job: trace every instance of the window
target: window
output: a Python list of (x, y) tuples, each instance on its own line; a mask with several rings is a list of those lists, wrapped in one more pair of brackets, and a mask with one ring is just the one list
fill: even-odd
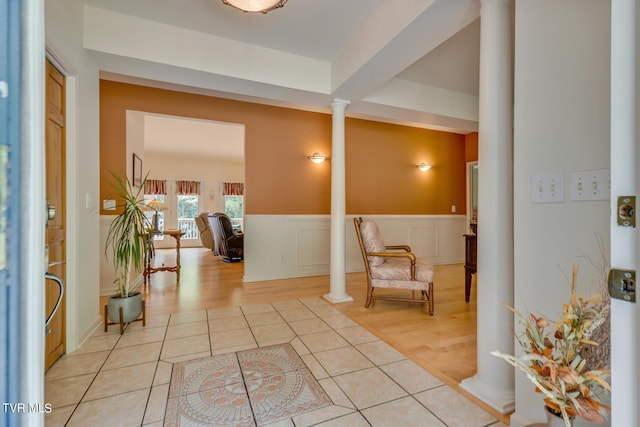
[(225, 205), (224, 208), (225, 214), (228, 215), (231, 220), (233, 228), (240, 231), (242, 230), (243, 216), (243, 196), (239, 195), (225, 195), (224, 198)]
[(199, 233), (194, 218), (198, 215), (199, 209), (199, 195), (177, 195), (178, 215), (178, 228), (186, 233), (181, 239), (199, 239)]
[[(151, 201), (155, 199), (160, 201), (166, 204), (166, 196), (157, 194), (144, 194), (144, 201), (145, 205)], [(157, 230), (164, 231), (165, 227), (165, 211), (157, 211), (158, 219)], [(145, 215), (148, 219), (152, 229), (153, 228), (154, 220), (156, 213), (155, 211), (146, 211)], [(161, 234), (157, 235), (154, 235), (154, 240), (163, 240), (164, 236)]]
[[(153, 200), (158, 200), (166, 205), (167, 201), (166, 194), (167, 194), (166, 187), (167, 189), (166, 180), (146, 179), (144, 186), (144, 204), (146, 205)], [(151, 210), (144, 213), (149, 220), (149, 224), (151, 224), (151, 228), (161, 231), (165, 231), (166, 220), (165, 211), (158, 211), (156, 216), (156, 212)], [(165, 236), (161, 235), (154, 235), (154, 240), (163, 240)], [(154, 223), (157, 217), (157, 224)]]
[(478, 161), (473, 162), (468, 162), (467, 165), (467, 219), (473, 231), (473, 224), (477, 224), (478, 216)]
[[(194, 219), (202, 210), (201, 181), (173, 180), (154, 180), (148, 179), (145, 184), (145, 205), (154, 199), (162, 201), (169, 210), (158, 212), (158, 230), (162, 231), (179, 229), (185, 233), (181, 238), (181, 245), (185, 247), (199, 246), (200, 242), (199, 233)], [(153, 237), (157, 248), (167, 248), (172, 246), (174, 241), (160, 234)], [(150, 221), (153, 221), (155, 211), (150, 211), (146, 213)]]
[(243, 205), (244, 183), (238, 182), (222, 182), (220, 185), (221, 192), (224, 197), (220, 200), (224, 202), (224, 212), (231, 220), (234, 230), (242, 231), (243, 217)]

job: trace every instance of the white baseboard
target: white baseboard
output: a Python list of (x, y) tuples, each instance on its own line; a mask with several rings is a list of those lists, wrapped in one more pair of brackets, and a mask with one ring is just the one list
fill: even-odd
[[(88, 339), (92, 337), (95, 332), (101, 327), (103, 326), (103, 320), (101, 314), (95, 318), (91, 325), (88, 329), (88, 333), (84, 336), (80, 338), (78, 342), (74, 346), (72, 343), (68, 342), (65, 350), (67, 354), (72, 353), (83, 345)], [(102, 307), (99, 313), (103, 313)]]
[(533, 424), (533, 421), (530, 420), (522, 416), (516, 411), (510, 415), (510, 426), (513, 427), (525, 427), (529, 426)]

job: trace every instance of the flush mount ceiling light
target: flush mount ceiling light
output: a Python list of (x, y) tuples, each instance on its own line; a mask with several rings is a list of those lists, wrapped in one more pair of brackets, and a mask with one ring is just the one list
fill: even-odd
[(419, 170), (424, 172), (429, 170), (433, 166), (424, 163), (423, 161), (422, 163), (418, 164), (417, 167)]
[(316, 152), (316, 153), (312, 154), (314, 155), (308, 156), (308, 159), (317, 164), (324, 162), (327, 158), (327, 157)]
[(243, 11), (246, 12), (260, 12), (264, 14), (275, 9), (283, 7), (287, 0), (222, 0), (223, 3)]

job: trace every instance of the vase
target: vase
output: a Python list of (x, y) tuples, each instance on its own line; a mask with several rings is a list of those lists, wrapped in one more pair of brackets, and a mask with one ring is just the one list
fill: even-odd
[[(566, 427), (565, 421), (561, 414), (559, 415), (552, 411), (551, 408), (545, 405), (545, 410), (547, 418), (547, 427)], [(574, 419), (570, 417), (569, 422), (569, 426), (573, 426)]]
[(108, 316), (111, 321), (116, 323), (120, 323), (119, 309), (123, 308), (123, 323), (129, 323), (138, 318), (142, 312), (142, 294), (139, 292), (130, 292), (128, 297), (125, 298), (116, 296), (111, 296), (108, 301)]

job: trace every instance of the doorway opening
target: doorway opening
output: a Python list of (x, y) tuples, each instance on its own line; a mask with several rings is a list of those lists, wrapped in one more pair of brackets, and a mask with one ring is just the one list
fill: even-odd
[[(225, 196), (222, 192), (222, 182), (244, 183), (245, 170), (244, 153), (245, 128), (243, 124), (221, 122), (147, 112), (127, 111), (127, 160), (134, 154), (141, 156), (143, 176), (160, 183), (161, 191), (145, 192), (145, 203), (155, 198), (163, 201), (167, 207), (166, 211), (158, 212), (160, 229), (179, 229), (185, 232), (181, 240), (181, 246), (186, 247), (202, 246), (195, 218), (200, 213), (225, 212)], [(159, 248), (172, 248), (174, 240), (161, 235), (156, 238), (155, 245)], [(233, 211), (236, 222), (242, 228), (243, 208), (237, 218), (237, 207)]]

